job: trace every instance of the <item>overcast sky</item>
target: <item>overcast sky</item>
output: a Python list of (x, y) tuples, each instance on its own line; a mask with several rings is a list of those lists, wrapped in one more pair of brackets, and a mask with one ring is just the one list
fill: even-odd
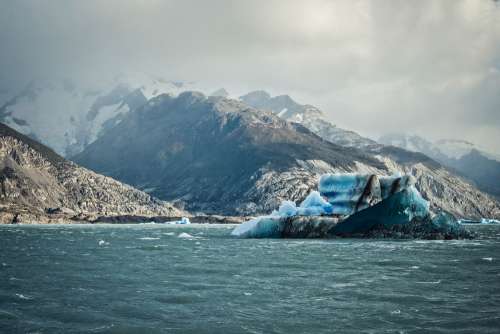
[(451, 138), (466, 139), (500, 153), (500, 3), (491, 0), (463, 1), (340, 1), (286, 0), (218, 1), (210, 0), (188, 1), (126, 1), (122, 0), (94, 1), (42, 1), (0, 0), (0, 78), (2, 86), (23, 83), (33, 77), (52, 75), (93, 78), (120, 72), (134, 71), (156, 74), (175, 80), (197, 81), (216, 87), (225, 87), (230, 93), (237, 94), (256, 89), (265, 89), (274, 94), (289, 94), (300, 102), (319, 106), (335, 124), (375, 138), (384, 133), (398, 131), (420, 134), (430, 139)]

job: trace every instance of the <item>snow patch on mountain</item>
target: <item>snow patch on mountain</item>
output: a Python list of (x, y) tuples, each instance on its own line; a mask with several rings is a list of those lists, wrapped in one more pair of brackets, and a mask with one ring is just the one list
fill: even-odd
[(21, 89), (2, 89), (0, 96), (0, 121), (22, 133), (42, 142), (64, 156), (72, 156), (80, 152), (88, 145), (97, 139), (104, 130), (120, 122), (123, 117), (132, 110), (146, 103), (148, 99), (165, 93), (176, 96), (184, 91), (194, 89), (196, 84), (165, 80), (158, 77), (137, 73), (120, 74), (112, 79), (105, 79), (98, 82), (77, 82), (67, 79), (41, 79), (33, 81)]

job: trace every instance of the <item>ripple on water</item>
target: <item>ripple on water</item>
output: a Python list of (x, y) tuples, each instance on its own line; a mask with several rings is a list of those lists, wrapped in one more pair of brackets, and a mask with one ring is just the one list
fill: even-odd
[[(493, 255), (500, 252), (499, 228), (483, 238), (472, 241), (456, 242), (365, 240), (340, 239), (326, 240), (242, 240), (229, 237), (231, 227), (168, 227), (157, 224), (153, 226), (139, 226), (19, 227), (0, 228), (0, 328), (0, 332), (45, 332), (49, 333), (84, 332), (106, 332), (241, 333), (329, 333), (335, 330), (350, 332), (392, 332), (403, 331), (456, 333), (458, 327), (462, 332), (496, 332), (500, 325), (500, 313), (498, 283), (500, 264)], [(113, 246), (98, 245), (101, 240)]]

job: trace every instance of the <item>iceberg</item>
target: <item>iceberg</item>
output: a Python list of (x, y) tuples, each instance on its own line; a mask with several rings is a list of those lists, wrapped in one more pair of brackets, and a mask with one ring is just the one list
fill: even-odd
[(286, 218), (301, 216), (315, 216), (328, 215), (333, 213), (333, 206), (324, 199), (323, 199), (318, 191), (312, 191), (301, 203), (299, 207), (292, 201), (283, 201), (277, 211), (273, 211), (271, 215), (258, 217), (239, 225), (232, 231), (232, 235), (245, 238), (265, 238), (280, 237), (284, 229), (284, 224), (281, 222)]
[(320, 238), (343, 237), (383, 237), (441, 239), (468, 238), (472, 235), (465, 230), (453, 216), (444, 212), (434, 215), (430, 212), (430, 203), (423, 198), (415, 186), (415, 179), (410, 175), (385, 176), (350, 174), (325, 174), (320, 178), (319, 191), (312, 191), (298, 207), (291, 201), (283, 201), (278, 210), (267, 216), (257, 217), (238, 226), (232, 231), (232, 235), (241, 238)]
[(320, 193), (316, 191), (312, 191), (301, 203), (299, 207), (296, 206), (295, 202), (291, 201), (283, 201), (279, 207), (278, 211), (273, 211), (272, 216), (289, 217), (298, 215), (303, 216), (316, 216), (333, 213), (333, 206), (321, 197)]
[(321, 177), (319, 183), (319, 189), (321, 196), (325, 197), (329, 203), (333, 205), (333, 214), (350, 215), (374, 205), (391, 196), (415, 185), (415, 181), (414, 177), (410, 175), (380, 176), (373, 174), (364, 175), (346, 173), (348, 174), (326, 174)]
[(465, 219), (461, 219), (457, 221), (461, 224), (500, 224), (500, 220), (484, 218), (482, 218), (478, 220)]
[(188, 217), (182, 217), (181, 220), (177, 221), (169, 221), (165, 222), (165, 224), (178, 225), (192, 224), (191, 223)]
[(398, 192), (373, 206), (350, 216), (335, 226), (334, 231), (334, 235), (353, 235), (365, 233), (375, 227), (386, 227), (399, 224), (405, 224), (415, 220), (422, 220), (430, 219), (429, 202), (422, 198), (417, 189), (413, 186)]
[(492, 219), (482, 218), (480, 222), (482, 224), (500, 224), (500, 220)]
[(333, 214), (349, 215), (366, 208), (381, 201), (381, 192), (379, 180), (376, 175), (342, 174), (326, 174), (321, 176), (319, 183), (319, 192), (333, 207)]

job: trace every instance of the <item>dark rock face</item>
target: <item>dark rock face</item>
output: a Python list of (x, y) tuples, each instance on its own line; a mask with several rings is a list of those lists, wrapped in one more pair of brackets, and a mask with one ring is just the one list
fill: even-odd
[[(64, 159), (48, 148), (32, 140), (0, 123), (0, 215), (4, 216), (0, 221), (4, 222), (17, 221), (27, 223), (51, 220), (43, 216), (49, 215), (59, 219), (75, 216), (85, 219), (97, 215), (116, 215), (129, 214), (179, 216), (183, 213), (176, 209), (172, 205), (153, 198), (149, 195), (109, 178), (95, 173), (80, 167)], [(15, 214), (12, 219), (10, 212)]]
[(221, 98), (207, 98), (199, 93), (187, 92), (175, 98), (166, 95), (151, 99), (147, 105), (128, 115), (124, 120), (73, 159), (82, 165), (145, 190), (162, 199), (186, 203), (184, 208), (194, 212), (233, 214), (253, 214), (274, 209), (285, 197), (301, 201), (317, 182), (317, 177), (324, 172), (339, 170), (355, 172), (361, 165), (384, 169), (383, 163), (355, 149), (348, 149), (323, 140), (299, 124), (289, 123), (272, 114), (254, 109), (238, 101)]

